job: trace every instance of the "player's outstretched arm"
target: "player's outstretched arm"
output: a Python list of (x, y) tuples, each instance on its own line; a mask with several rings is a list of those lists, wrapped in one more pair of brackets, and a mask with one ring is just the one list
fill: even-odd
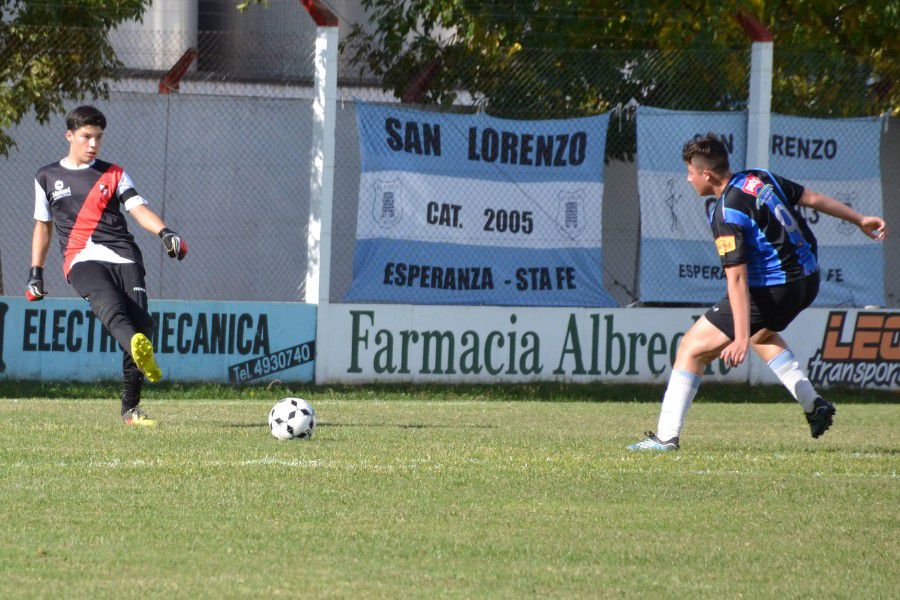
[(48, 222), (36, 220), (33, 232), (32, 245), (32, 257), (31, 268), (29, 272), (29, 278), (26, 285), (25, 296), (30, 301), (37, 301), (42, 299), (46, 294), (44, 289), (43, 274), (43, 268), (45, 264), (49, 248), (52, 235), (53, 222)]
[(798, 204), (841, 219), (856, 225), (869, 237), (876, 240), (883, 240), (887, 234), (886, 224), (881, 217), (863, 215), (838, 200), (822, 194), (805, 189), (803, 194)]
[(178, 260), (183, 260), (188, 251), (188, 247), (186, 243), (180, 236), (170, 229), (168, 229), (162, 219), (145, 205), (139, 205), (132, 208), (129, 212), (142, 228), (157, 235), (161, 238), (164, 248), (169, 256)]

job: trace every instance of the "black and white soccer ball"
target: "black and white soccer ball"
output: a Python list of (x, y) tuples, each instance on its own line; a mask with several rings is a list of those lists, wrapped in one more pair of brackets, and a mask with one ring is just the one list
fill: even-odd
[(316, 414), (314, 408), (304, 399), (289, 397), (281, 400), (270, 411), (268, 421), (272, 435), (281, 440), (286, 440), (295, 438), (306, 439), (311, 437), (316, 425)]

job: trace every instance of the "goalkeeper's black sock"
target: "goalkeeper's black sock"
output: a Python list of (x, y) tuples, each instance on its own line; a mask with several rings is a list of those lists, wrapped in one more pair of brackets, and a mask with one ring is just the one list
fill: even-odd
[(125, 372), (124, 377), (123, 390), (121, 398), (121, 414), (125, 414), (129, 410), (137, 406), (140, 402), (141, 393), (144, 377), (140, 371), (136, 370), (130, 370)]

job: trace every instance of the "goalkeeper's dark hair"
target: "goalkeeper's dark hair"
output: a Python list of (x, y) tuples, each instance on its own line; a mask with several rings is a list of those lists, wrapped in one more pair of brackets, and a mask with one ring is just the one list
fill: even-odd
[(727, 148), (720, 138), (715, 133), (710, 133), (693, 139), (684, 144), (682, 151), (682, 157), (684, 162), (694, 164), (694, 159), (700, 159), (703, 163), (703, 167), (713, 172), (722, 174), (727, 173), (730, 169)]
[(87, 105), (76, 107), (66, 115), (66, 125), (68, 130), (73, 131), (85, 126), (96, 126), (103, 130), (106, 128), (107, 122), (103, 113), (95, 107)]

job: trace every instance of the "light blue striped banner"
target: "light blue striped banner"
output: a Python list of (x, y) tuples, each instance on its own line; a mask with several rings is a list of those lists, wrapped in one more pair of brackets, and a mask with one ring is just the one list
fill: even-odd
[[(725, 283), (711, 274), (719, 262), (704, 209), (712, 199), (701, 199), (686, 181), (686, 168), (680, 156), (683, 143), (711, 131), (722, 138), (728, 148), (732, 172), (756, 166), (745, 164), (747, 113), (671, 111), (639, 106), (637, 113), (637, 151), (642, 233), (639, 296), (644, 302), (713, 302), (725, 294)], [(846, 203), (862, 213), (879, 215), (883, 212), (880, 179), (880, 122), (874, 118), (825, 120), (772, 115), (770, 145), (770, 171)], [(816, 306), (884, 305), (884, 260), (882, 244), (871, 242), (851, 225), (825, 215), (815, 215), (806, 210), (811, 230), (817, 236), (822, 283)]]
[(425, 304), (470, 304), (609, 307), (616, 304), (603, 286), (601, 231), (604, 155), (609, 114), (566, 120), (515, 121), (487, 116), (450, 114), (359, 103), (357, 112), (362, 170), (360, 184), (353, 280), (343, 301)]

